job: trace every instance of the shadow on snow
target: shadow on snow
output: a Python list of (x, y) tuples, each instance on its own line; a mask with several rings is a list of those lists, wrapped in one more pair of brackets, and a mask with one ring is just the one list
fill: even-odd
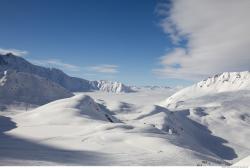
[[(11, 165), (16, 163), (24, 165), (26, 164), (25, 160), (28, 161), (36, 161), (35, 163), (33, 162), (32, 165), (46, 164), (69, 165), (107, 165), (109, 159), (104, 157), (101, 153), (97, 153), (88, 151), (78, 151), (62, 149), (46, 145), (36, 143), (32, 141), (17, 137), (5, 134), (5, 132), (17, 127), (15, 122), (11, 121), (9, 117), (0, 116), (0, 165)], [(19, 163), (15, 162), (19, 160)]]

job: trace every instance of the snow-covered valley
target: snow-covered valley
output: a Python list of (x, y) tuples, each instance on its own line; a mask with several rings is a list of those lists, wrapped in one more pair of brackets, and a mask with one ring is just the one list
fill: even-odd
[(170, 89), (141, 89), (141, 91), (132, 93), (110, 93), (98, 91), (94, 92), (76, 93), (74, 97), (58, 100), (29, 111), (20, 111), (13, 113), (3, 112), (1, 118), (0, 149), (0, 164), (3, 165), (229, 165), (237, 162), (250, 154), (248, 139), (250, 135), (249, 126), (249, 112), (250, 92), (240, 92), (217, 94), (212, 97), (204, 97), (191, 100), (185, 101), (180, 108), (172, 109), (168, 109), (161, 104), (162, 100), (176, 92), (176, 90)]
[(54, 166), (64, 167), (82, 166), (86, 167), (127, 166), (197, 167), (202, 166), (208, 167), (239, 168), (250, 168), (250, 37), (249, 33), (250, 23), (250, 0), (80, 0), (0, 0), (0, 38), (0, 166), (6, 167), (39, 166), (43, 167)]
[(56, 69), (50, 69), (34, 65), (21, 58), (9, 54), (0, 56), (0, 165), (195, 165), (231, 165), (245, 160), (250, 154), (250, 144), (248, 140), (250, 136), (250, 72), (229, 72), (216, 75), (184, 89), (166, 87), (150, 86), (139, 87), (125, 85), (119, 82), (103, 80), (93, 81), (71, 77)]

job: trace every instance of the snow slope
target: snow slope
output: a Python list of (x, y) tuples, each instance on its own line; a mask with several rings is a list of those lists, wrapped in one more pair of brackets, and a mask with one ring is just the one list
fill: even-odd
[[(35, 109), (19, 115), (17, 115), (17, 118), (23, 120), (25, 124), (32, 123), (40, 124), (63, 125), (70, 125), (84, 124), (87, 122), (92, 122), (96, 120), (108, 122), (113, 117), (111, 116), (100, 108), (91, 97), (80, 94), (71, 98), (68, 98), (55, 101), (39, 107)], [(116, 120), (112, 120), (113, 123)]]
[(233, 166), (248, 166), (249, 168), (250, 164), (250, 156), (247, 157), (234, 164)]
[(150, 89), (141, 89), (138, 92), (129, 94), (119, 95), (100, 93), (96, 92), (90, 93), (85, 93), (90, 95), (100, 103), (106, 106), (110, 110), (115, 112), (117, 118), (129, 124), (139, 124), (156, 128), (162, 131), (166, 134), (172, 134), (175, 138), (173, 144), (187, 147), (194, 151), (197, 151), (205, 155), (214, 156), (219, 159), (224, 160), (232, 164), (250, 153), (249, 148), (248, 138), (250, 135), (249, 126), (249, 118), (250, 114), (248, 112), (250, 108), (249, 104), (250, 100), (250, 93), (246, 91), (224, 92), (206, 95), (199, 97), (185, 100), (176, 107), (171, 109), (168, 109), (157, 102), (166, 96), (174, 93), (171, 89), (165, 90), (165, 92), (161, 89), (152, 90)]
[[(0, 165), (228, 165), (233, 164), (250, 155), (250, 145), (248, 141), (250, 134), (250, 116), (249, 112), (250, 106), (250, 91), (241, 89), (228, 92), (229, 91), (213, 91), (213, 94), (201, 93), (203, 94), (195, 96), (200, 92), (189, 92), (193, 97), (185, 99), (169, 108), (163, 104), (158, 104), (159, 101), (173, 94), (175, 90), (167, 89), (141, 89), (136, 92), (119, 94), (103, 92), (92, 92), (78, 93), (73, 97), (55, 101), (28, 112), (23, 112), (18, 114), (10, 115), (11, 119), (5, 117), (0, 120)], [(244, 83), (245, 79), (241, 81)]]
[(11, 71), (4, 71), (4, 73), (0, 73), (0, 103), (4, 105), (20, 102), (19, 103), (25, 102), (23, 103), (31, 104), (40, 105), (48, 103), (48, 102), (56, 100), (73, 96), (74, 95), (59, 85), (50, 81), (45, 79), (38, 76), (27, 73)]
[(222, 138), (225, 144), (232, 149), (233, 149), (234, 157), (230, 157), (228, 152), (222, 153), (218, 153), (232, 159), (225, 159), (232, 163), (233, 163), (249, 155), (250, 153), (250, 144), (248, 140), (250, 136), (250, 98), (250, 72), (247, 71), (241, 72), (224, 73), (200, 82), (190, 87), (188, 87), (174, 94), (158, 105), (165, 107), (174, 112), (174, 114), (182, 112), (186, 112), (189, 119), (197, 123), (211, 131), (212, 135)]
[[(4, 122), (0, 122), (1, 127), (0, 138), (4, 140), (0, 142), (0, 164), (3, 165), (195, 165), (203, 163), (210, 165), (225, 165), (224, 161), (215, 157), (215, 155), (205, 151), (199, 150), (199, 145), (195, 151), (190, 147), (188, 142), (183, 145), (176, 134), (170, 134), (150, 124), (144, 124), (142, 121), (143, 117), (137, 118), (143, 114), (139, 112), (132, 117), (135, 119), (129, 118), (117, 118), (121, 116), (109, 110), (108, 106), (104, 106), (96, 103), (90, 97), (85, 95), (87, 93), (82, 93), (73, 97), (55, 101), (28, 112), (11, 116), (12, 121), (8, 118), (3, 118)], [(107, 94), (106, 95), (119, 97), (127, 95)], [(109, 116), (113, 122), (110, 121), (105, 114)], [(145, 100), (149, 97), (144, 97)]]
[(217, 75), (214, 76), (200, 82), (189, 87), (187, 87), (176, 93), (170, 97), (164, 102), (161, 104), (168, 107), (169, 108), (173, 108), (183, 101), (186, 100), (199, 97), (206, 95), (210, 95), (223, 92), (231, 92), (243, 90), (250, 90), (250, 72), (248, 71), (245, 71), (241, 72), (225, 72), (221, 74)]

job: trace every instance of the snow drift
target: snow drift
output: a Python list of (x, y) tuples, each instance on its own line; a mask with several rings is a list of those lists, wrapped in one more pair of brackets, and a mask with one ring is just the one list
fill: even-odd
[(116, 122), (116, 120), (108, 113), (102, 110), (96, 102), (89, 96), (81, 94), (80, 94), (73, 97), (59, 100), (49, 103), (33, 110), (25, 113), (20, 114), (16, 116), (17, 120), (20, 120), (25, 121), (25, 125), (26, 124), (30, 122), (38, 124), (66, 125), (83, 124), (87, 122), (93, 122), (97, 120), (97, 121), (102, 122)]

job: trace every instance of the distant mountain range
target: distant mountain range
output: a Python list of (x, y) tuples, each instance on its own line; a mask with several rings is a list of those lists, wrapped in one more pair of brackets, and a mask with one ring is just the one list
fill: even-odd
[(135, 92), (130, 87), (123, 84), (119, 82), (106, 81), (102, 80), (98, 81), (91, 81), (79, 78), (69, 76), (62, 71), (58, 69), (54, 68), (47, 68), (35, 65), (29, 62), (23, 58), (14, 55), (10, 53), (4, 55), (0, 55), (0, 92), (1, 102), (22, 101), (37, 104), (39, 105), (44, 104), (57, 99), (64, 98), (74, 95), (70, 92), (86, 92), (99, 90), (102, 91), (118, 93), (127, 92)]

